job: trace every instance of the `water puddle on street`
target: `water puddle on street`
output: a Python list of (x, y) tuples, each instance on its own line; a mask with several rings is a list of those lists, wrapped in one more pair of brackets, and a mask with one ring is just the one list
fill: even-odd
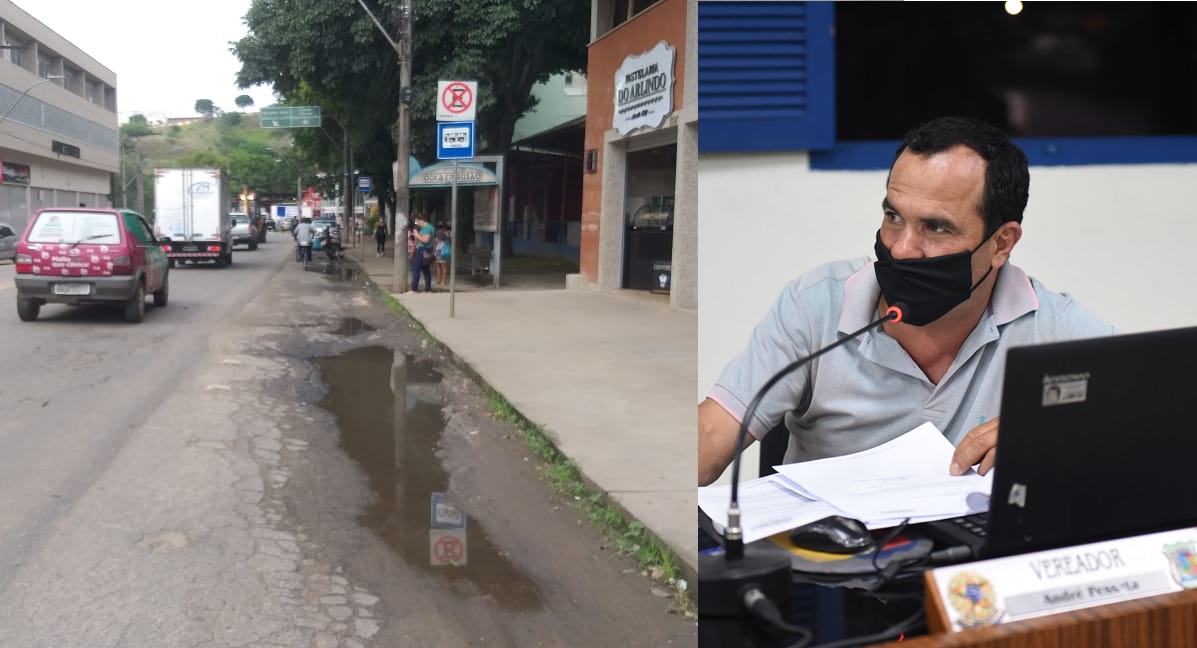
[(350, 281), (357, 277), (357, 271), (353, 268), (342, 265), (337, 265), (332, 267), (328, 267), (321, 265), (316, 269), (330, 281)]
[(487, 597), (506, 610), (521, 611), (538, 610), (545, 604), (536, 585), (509, 560), (502, 548), (493, 542), (480, 524), (461, 513), (448, 495), (449, 477), (435, 452), (445, 426), (436, 388), (442, 377), (428, 362), (412, 356), (396, 354), (389, 348), (376, 346), (357, 349), (337, 356), (316, 359), (329, 393), (318, 405), (336, 415), (342, 446), (362, 467), (377, 497), (358, 521), (379, 533), (408, 564), (447, 581), (455, 594), (466, 598)]
[(377, 329), (356, 318), (343, 318), (338, 325), (331, 332), (338, 335), (351, 336), (366, 332), (374, 331)]

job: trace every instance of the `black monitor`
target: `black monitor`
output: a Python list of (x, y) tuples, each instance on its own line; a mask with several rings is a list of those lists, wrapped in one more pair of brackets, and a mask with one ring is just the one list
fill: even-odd
[(983, 558), (1008, 555), (1197, 525), (1197, 498), (1193, 494), (1197, 460), (1197, 327), (1192, 327), (1012, 348), (1007, 354), (1001, 405), (997, 455)]

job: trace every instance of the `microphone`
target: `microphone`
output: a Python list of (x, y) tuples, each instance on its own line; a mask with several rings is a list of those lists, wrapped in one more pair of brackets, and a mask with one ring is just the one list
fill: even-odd
[[(757, 392), (748, 405), (740, 424), (735, 447), (737, 451), (733, 461), (731, 497), (728, 513), (728, 522), (723, 533), (724, 556), (700, 556), (698, 613), (700, 626), (699, 643), (701, 647), (732, 646), (751, 648), (782, 645), (773, 635), (774, 627), (764, 630), (754, 625), (746, 603), (764, 598), (783, 602), (788, 601), (791, 589), (790, 562), (788, 555), (744, 546), (738, 501), (738, 490), (741, 450), (748, 431), (748, 425), (767, 392), (785, 377), (808, 362), (887, 322), (901, 322), (909, 311), (905, 303), (899, 302), (889, 306), (882, 317), (810, 355), (795, 360), (773, 375)], [(705, 619), (707, 630), (703, 629)]]

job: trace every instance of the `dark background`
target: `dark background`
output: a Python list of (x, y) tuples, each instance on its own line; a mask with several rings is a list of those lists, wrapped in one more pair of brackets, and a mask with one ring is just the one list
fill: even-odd
[(969, 115), (993, 123), (1016, 137), (1069, 137), (1197, 134), (1197, 7), (1192, 3), (1121, 2), (1082, 3), (1028, 2), (1018, 16), (1007, 15), (1001, 3), (837, 2), (836, 7), (837, 140), (844, 141), (899, 139), (911, 125), (948, 114)]

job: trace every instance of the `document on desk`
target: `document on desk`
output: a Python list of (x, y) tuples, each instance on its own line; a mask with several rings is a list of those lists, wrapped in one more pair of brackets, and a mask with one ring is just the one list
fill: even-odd
[[(776, 474), (754, 480), (740, 483), (737, 499), (741, 509), (741, 525), (744, 542), (752, 542), (833, 515), (844, 515), (841, 511), (826, 503), (812, 498), (781, 475)], [(702, 487), (698, 488), (698, 504), (720, 533), (724, 531), (727, 521), (727, 513), (730, 503), (730, 485)]]
[(807, 490), (810, 494), (860, 520), (872, 529), (893, 526), (909, 516), (912, 523), (961, 516), (976, 512), (976, 498), (968, 498), (971, 493), (984, 492), (986, 502), (992, 486), (993, 471), (984, 477), (972, 470), (961, 476), (951, 476), (947, 471), (955, 448), (932, 423), (928, 422), (894, 440), (871, 449), (845, 456), (777, 466), (778, 472)]

